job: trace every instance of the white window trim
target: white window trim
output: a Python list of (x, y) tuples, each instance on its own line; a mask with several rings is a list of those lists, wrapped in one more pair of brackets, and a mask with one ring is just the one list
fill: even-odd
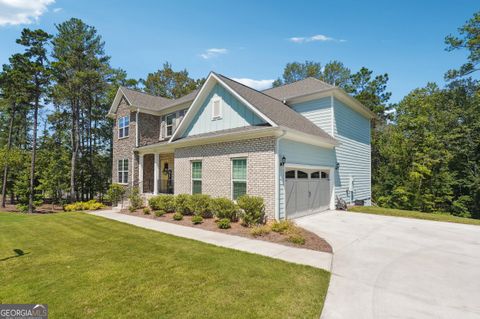
[[(128, 158), (124, 158), (122, 159), (118, 159), (117, 162), (117, 176), (118, 184), (124, 185), (128, 185), (129, 166), (129, 162)], [(127, 180), (125, 183), (123, 180), (121, 182), (119, 178), (120, 177), (120, 173), (122, 173), (122, 177), (126, 172)], [(124, 167), (124, 161), (127, 161), (127, 169), (125, 172)], [(120, 170), (118, 169), (120, 165), (119, 164), (120, 160), (122, 162), (121, 167), (122, 169)]]
[[(223, 111), (223, 105), (222, 100), (220, 97), (216, 97), (212, 99), (212, 120), (217, 120), (222, 119)], [(216, 116), (215, 112), (215, 108), (214, 106), (217, 101), (219, 104), (218, 113)]]
[[(175, 130), (175, 123), (177, 116), (176, 117), (176, 112), (174, 112), (165, 115), (165, 138), (171, 137), (174, 134)], [(172, 127), (172, 132), (169, 136), (168, 131), (168, 118), (169, 116), (173, 116), (172, 123), (170, 126)]]
[[(190, 190), (190, 194), (193, 195), (193, 187), (194, 181), (201, 181), (202, 183), (202, 191), (200, 194), (204, 193), (203, 192), (203, 164), (202, 160), (198, 159), (199, 160), (191, 160), (190, 163), (191, 177)], [(196, 178), (193, 177), (193, 163), (197, 163), (195, 162), (200, 162), (202, 167), (201, 168), (202, 177), (200, 179)]]
[[(130, 129), (129, 130), (130, 122), (130, 117), (128, 114), (127, 116), (123, 116), (118, 119), (118, 126), (117, 124), (118, 132), (118, 139), (122, 139), (127, 138), (129, 137)], [(120, 126), (121, 120), (127, 118), (128, 118), (128, 125), (121, 127)], [(120, 134), (121, 130), (125, 131), (125, 127), (126, 129), (128, 126), (128, 134), (121, 137), (120, 138)]]
[[(245, 182), (245, 187), (247, 190), (248, 186), (248, 159), (245, 157), (232, 157), (231, 160), (231, 198), (233, 201), (237, 201), (234, 198), (234, 181), (237, 182)], [(233, 161), (235, 160), (245, 160), (246, 162), (246, 176), (245, 180), (234, 180), (233, 175)]]

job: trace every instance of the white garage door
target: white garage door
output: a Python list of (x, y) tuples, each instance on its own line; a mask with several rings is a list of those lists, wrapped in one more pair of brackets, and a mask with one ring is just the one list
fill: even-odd
[(327, 171), (312, 170), (288, 169), (285, 174), (286, 207), (287, 217), (289, 219), (300, 217), (324, 210), (329, 209), (330, 197), (330, 183), (328, 173)]

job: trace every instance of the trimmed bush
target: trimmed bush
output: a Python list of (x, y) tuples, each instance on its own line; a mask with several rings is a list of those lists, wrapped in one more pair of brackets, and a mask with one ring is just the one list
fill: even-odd
[(238, 219), (238, 206), (231, 200), (227, 198), (213, 198), (211, 201), (211, 208), (213, 213), (218, 219), (222, 219), (226, 218), (233, 222), (237, 221)]
[(297, 233), (293, 233), (288, 236), (286, 240), (295, 244), (300, 245), (304, 245), (305, 243), (305, 238), (301, 235)]
[(211, 206), (211, 198), (209, 195), (201, 194), (193, 194), (195, 195), (191, 195), (192, 209), (194, 214), (202, 216), (204, 218), (210, 218), (213, 216)]
[(160, 217), (164, 215), (166, 212), (162, 210), (158, 210), (154, 211), (154, 213), (156, 217)]
[(129, 206), (128, 209), (131, 213), (135, 212), (136, 209), (132, 206)]
[(174, 195), (159, 195), (151, 198), (148, 201), (150, 208), (154, 210), (162, 210), (169, 213), (175, 211), (175, 199)]
[(203, 223), (203, 219), (200, 215), (196, 215), (194, 216), (193, 216), (191, 220), (194, 225)]
[(184, 215), (189, 215), (193, 214), (193, 210), (192, 195), (186, 194), (180, 194), (176, 196), (175, 197), (175, 211), (182, 213)]
[(107, 199), (112, 202), (112, 205), (116, 205), (118, 202), (122, 201), (124, 197), (126, 192), (126, 188), (120, 184), (114, 183), (109, 186), (109, 187), (106, 194)]
[(244, 195), (239, 197), (237, 201), (238, 205), (243, 211), (241, 215), (243, 225), (250, 227), (254, 225), (263, 224), (265, 221), (265, 207), (263, 198), (255, 196)]
[(133, 187), (129, 196), (130, 204), (131, 206), (134, 210), (142, 208), (143, 204), (143, 201), (140, 195), (140, 192), (138, 187)]
[(64, 210), (68, 212), (73, 211), (95, 210), (97, 210), (105, 207), (106, 206), (101, 203), (100, 203), (95, 200), (89, 200), (91, 201), (83, 202), (77, 202), (70, 204), (64, 206)]
[(258, 225), (260, 226), (255, 226), (250, 230), (250, 234), (255, 237), (263, 236), (269, 234), (271, 230), (269, 226), (267, 225)]
[(284, 220), (280, 221), (276, 221), (272, 223), (271, 228), (272, 231), (277, 232), (282, 234), (293, 230), (295, 229), (295, 225), (290, 221)]
[(227, 218), (222, 218), (224, 219), (221, 219), (217, 222), (217, 226), (221, 229), (227, 229), (231, 227), (230, 222), (231, 221)]
[(173, 219), (177, 221), (179, 221), (183, 219), (183, 215), (181, 213), (177, 212), (173, 215)]
[(150, 208), (146, 207), (143, 209), (143, 213), (146, 215), (150, 215), (151, 211)]

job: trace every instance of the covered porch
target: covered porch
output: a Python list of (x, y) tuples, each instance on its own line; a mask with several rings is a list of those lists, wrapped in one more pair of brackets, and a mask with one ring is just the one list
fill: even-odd
[(145, 154), (139, 154), (139, 159), (138, 172), (140, 193), (149, 195), (164, 194), (174, 194), (174, 153), (147, 153)]

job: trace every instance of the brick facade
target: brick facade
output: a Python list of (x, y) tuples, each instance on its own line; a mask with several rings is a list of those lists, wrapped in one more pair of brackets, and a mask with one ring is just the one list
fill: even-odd
[(186, 193), (191, 193), (191, 160), (202, 160), (202, 193), (208, 194), (217, 197), (223, 197), (232, 198), (232, 188), (231, 175), (232, 169), (231, 158), (242, 157), (247, 158), (247, 193), (250, 195), (260, 196), (264, 198), (266, 207), (266, 213), (270, 218), (274, 218), (275, 202), (275, 147), (276, 143), (274, 137), (266, 137), (239, 141), (208, 144), (176, 149), (174, 168), (175, 194)]
[(139, 146), (143, 146), (156, 143), (159, 141), (160, 133), (160, 118), (161, 117), (145, 113), (139, 113), (139, 124), (140, 122), (139, 131)]
[[(138, 161), (135, 165), (134, 155), (133, 151), (135, 147), (135, 133), (136, 127), (135, 116), (135, 112), (131, 112), (127, 103), (123, 99), (117, 109), (116, 117), (114, 121), (113, 132), (113, 149), (112, 178), (112, 183), (118, 183), (118, 176), (117, 172), (118, 164), (118, 160), (123, 159), (128, 159), (129, 168), (128, 175), (128, 181), (130, 186), (132, 183), (132, 178), (134, 178), (134, 170), (131, 169), (138, 166)], [(129, 136), (124, 138), (118, 139), (118, 119), (126, 115), (130, 115)]]

